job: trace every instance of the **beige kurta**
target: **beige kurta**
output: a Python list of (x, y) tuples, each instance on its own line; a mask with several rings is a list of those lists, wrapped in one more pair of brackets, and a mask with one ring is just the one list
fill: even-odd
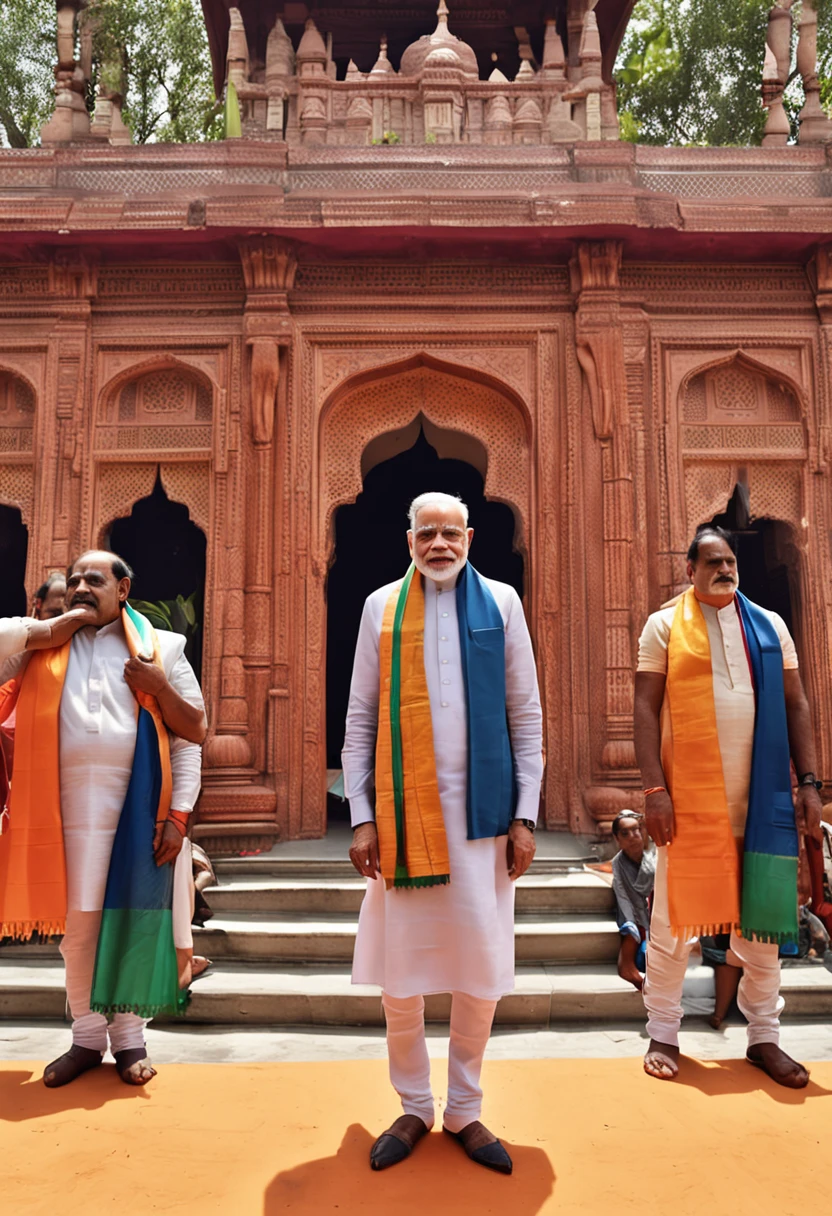
[[(754, 690), (737, 606), (734, 600), (722, 609), (700, 602), (708, 630), (713, 678), (714, 702), (727, 801), (733, 834), (738, 838), (744, 835), (752, 759), (755, 712)], [(676, 602), (649, 616), (639, 642), (638, 672), (667, 673), (667, 647), (676, 607)], [(782, 618), (771, 612), (766, 612), (777, 631), (782, 646), (784, 670), (797, 669), (798, 661), (794, 642)], [(672, 728), (667, 695), (661, 711), (662, 766), (666, 774), (672, 769)]]

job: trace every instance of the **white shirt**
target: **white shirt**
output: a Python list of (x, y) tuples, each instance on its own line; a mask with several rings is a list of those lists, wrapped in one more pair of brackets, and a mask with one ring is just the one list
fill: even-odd
[[(60, 794), (67, 882), (67, 906), (70, 911), (97, 911), (102, 907), (112, 847), (132, 770), (139, 706), (122, 673), (130, 653), (120, 618), (101, 628), (87, 626), (73, 635), (60, 709)], [(201, 747), (169, 734), (172, 783), (172, 809), (190, 812), (200, 791)], [(190, 704), (204, 708), (199, 685), (184, 655), (185, 638), (178, 634), (157, 630), (163, 665), (169, 682)], [(0, 620), (0, 683), (17, 674), (32, 652), (24, 651), (29, 623), (25, 617)]]

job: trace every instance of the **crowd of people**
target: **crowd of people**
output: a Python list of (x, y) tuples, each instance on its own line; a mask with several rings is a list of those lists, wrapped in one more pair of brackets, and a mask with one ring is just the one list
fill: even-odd
[[(356, 647), (342, 762), (353, 827), (350, 859), (367, 882), (354, 953), (353, 982), (379, 986), (386, 1020), (390, 1078), (404, 1112), (374, 1142), (369, 1163), (378, 1171), (404, 1160), (433, 1127), (435, 1110), (424, 1023), (425, 995), (451, 992), (448, 1086), (441, 1127), (475, 1163), (503, 1173), (513, 1171), (509, 1150), (482, 1122), (481, 1068), (498, 1000), (514, 988), (514, 883), (532, 864), (543, 769), (543, 720), (534, 655), (521, 601), (513, 587), (481, 576), (468, 559), (474, 533), (461, 499), (427, 492), (411, 503), (407, 536), (412, 562), (404, 578), (378, 589), (366, 600)], [(32, 616), (0, 620), (0, 724), (3, 821), (0, 837), (0, 936), (26, 940), (33, 934), (61, 934), (73, 1044), (43, 1073), (46, 1086), (63, 1086), (100, 1063), (109, 1044), (123, 1082), (143, 1086), (155, 1073), (145, 1046), (145, 1022), (156, 1014), (182, 1012), (194, 968), (191, 922), (211, 914), (193, 906), (211, 877), (208, 858), (199, 859), (197, 884), (187, 825), (200, 788), (200, 746), (207, 730), (202, 696), (179, 635), (157, 629), (129, 604), (132, 572), (117, 554), (92, 550), (38, 588)], [(809, 1071), (779, 1048), (780, 950), (798, 942), (798, 837), (821, 841), (821, 804), (810, 715), (793, 642), (783, 621), (743, 596), (731, 535), (710, 525), (699, 529), (687, 554), (688, 589), (650, 616), (640, 637), (633, 726), (645, 811), (622, 810), (611, 825), (618, 851), (611, 865), (620, 935), (618, 974), (643, 992), (650, 1041), (643, 1067), (650, 1077), (670, 1081), (678, 1075), (682, 987), (691, 950), (698, 939), (717, 970), (717, 1021), (735, 997), (748, 1025), (747, 1061), (787, 1088), (805, 1087)]]

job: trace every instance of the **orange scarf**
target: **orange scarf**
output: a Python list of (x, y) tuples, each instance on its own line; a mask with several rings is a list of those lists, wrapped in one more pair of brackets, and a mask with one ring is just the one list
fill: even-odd
[[(16, 702), (15, 760), (9, 807), (10, 817), (9, 829), (0, 836), (0, 935), (26, 940), (34, 934), (62, 934), (65, 930), (67, 902), (66, 872), (60, 800), (59, 755), (59, 710), (71, 645), (69, 640), (61, 648), (32, 652), (23, 678), (19, 677), (0, 688), (0, 721), (7, 719)], [(26, 807), (26, 815), (16, 814), (16, 808)]]
[(730, 932), (740, 921), (740, 865), (737, 845), (731, 830), (717, 728), (709, 637), (705, 617), (691, 587), (678, 600), (669, 638), (666, 692), (669, 704), (673, 741), (672, 771), (665, 773), (674, 807), (676, 830), (668, 852), (668, 896), (671, 931), (679, 939)]
[[(448, 881), (449, 859), (434, 756), (433, 727), (424, 663), (424, 622), (425, 600), (421, 577), (417, 573), (411, 580), (400, 628), (400, 713), (405, 857), (409, 886), (430, 885), (432, 881)], [(376, 789), (376, 813), (381, 871), (388, 889), (393, 886), (396, 878), (397, 848), (396, 806), (391, 719), (391, 682), (394, 672), (393, 651), (394, 626), (401, 584), (397, 585), (386, 603), (379, 646), (380, 683), (379, 712), (375, 769)]]

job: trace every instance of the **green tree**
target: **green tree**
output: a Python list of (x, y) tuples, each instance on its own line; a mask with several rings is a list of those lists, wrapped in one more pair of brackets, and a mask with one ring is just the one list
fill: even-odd
[[(125, 95), (123, 114), (137, 144), (152, 141), (197, 141), (222, 136), (221, 108), (214, 97), (207, 39), (199, 0), (92, 0), (81, 19), (91, 23), (94, 34), (94, 68), (88, 104), (92, 110), (98, 79)], [(37, 144), (40, 126), (47, 120), (54, 104), (54, 68), (57, 57), (55, 0), (0, 0), (0, 141), (15, 148)]]
[(54, 67), (56, 60), (56, 10), (54, 0), (27, 0), (23, 2), (0, 4), (0, 142), (15, 148), (24, 148), (38, 141), (40, 126), (47, 120), (54, 104)]
[[(759, 104), (768, 14), (774, 0), (639, 0), (621, 47), (616, 74), (623, 137), (632, 141), (663, 145), (759, 144), (767, 115)], [(832, 100), (832, 0), (817, 0), (819, 62), (823, 96), (827, 104)], [(784, 98), (795, 131), (803, 94), (793, 63), (792, 80)], [(792, 9), (796, 25), (800, 10), (799, 3)]]
[(95, 0), (89, 8), (94, 27), (95, 54), (105, 83), (117, 91), (126, 91), (123, 115), (137, 143), (152, 141), (188, 142), (220, 137), (222, 133), (221, 108), (214, 97), (207, 38), (199, 0)]

